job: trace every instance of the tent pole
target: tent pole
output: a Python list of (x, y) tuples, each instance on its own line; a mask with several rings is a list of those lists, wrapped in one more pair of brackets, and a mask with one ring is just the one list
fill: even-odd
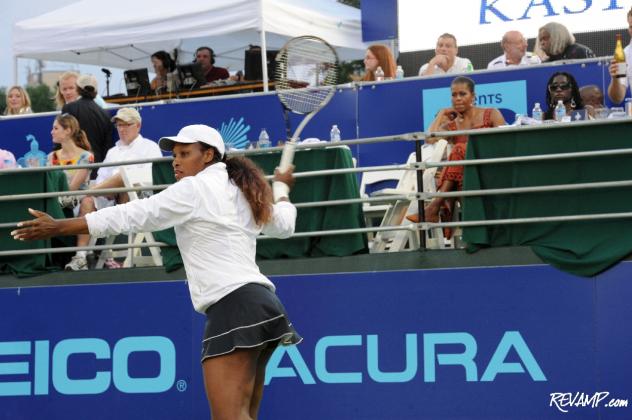
[(268, 85), (268, 78), (267, 55), (267, 51), (265, 31), (263, 28), (263, 24), (262, 22), (260, 34), (261, 52), (262, 75), (263, 83), (263, 88), (264, 92), (269, 92)]

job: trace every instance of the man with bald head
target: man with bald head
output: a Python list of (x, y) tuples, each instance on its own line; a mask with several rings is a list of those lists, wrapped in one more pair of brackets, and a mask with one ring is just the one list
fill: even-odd
[(595, 108), (600, 108), (604, 107), (604, 95), (601, 89), (596, 85), (587, 85), (580, 88), (580, 95), (584, 104), (585, 105), (589, 105)]
[(541, 62), (540, 58), (536, 55), (527, 51), (527, 41), (519, 31), (510, 31), (505, 33), (501, 41), (501, 46), (504, 52), (504, 54), (491, 61), (488, 65), (488, 69), (498, 69), (513, 66), (540, 64)]

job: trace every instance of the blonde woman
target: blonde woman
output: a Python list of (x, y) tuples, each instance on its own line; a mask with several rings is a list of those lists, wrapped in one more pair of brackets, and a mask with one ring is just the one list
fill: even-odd
[(4, 114), (7, 115), (13, 115), (28, 114), (32, 113), (31, 106), (31, 101), (29, 96), (25, 89), (20, 86), (12, 86), (7, 90), (6, 95), (6, 108)]
[(77, 89), (76, 82), (79, 76), (79, 73), (73, 71), (69, 71), (63, 73), (59, 78), (57, 85), (56, 93), (54, 98), (57, 105), (57, 109), (60, 110), (66, 104), (74, 101), (79, 98), (79, 94)]

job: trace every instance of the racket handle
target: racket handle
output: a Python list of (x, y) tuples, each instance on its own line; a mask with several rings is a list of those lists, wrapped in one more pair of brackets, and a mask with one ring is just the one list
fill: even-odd
[(282, 173), (286, 172), (289, 168), (293, 161), (295, 150), (295, 145), (290, 142), (286, 142), (283, 149), (279, 165), (279, 171)]

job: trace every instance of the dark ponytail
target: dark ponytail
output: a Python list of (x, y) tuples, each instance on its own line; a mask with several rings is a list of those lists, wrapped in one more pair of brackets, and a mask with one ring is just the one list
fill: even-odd
[(215, 153), (210, 165), (221, 161), (226, 164), (228, 176), (243, 193), (251, 208), (255, 222), (260, 226), (270, 221), (272, 217), (272, 211), (273, 199), (271, 186), (266, 179), (262, 170), (251, 160), (242, 156), (231, 157), (227, 159), (224, 155), (220, 160), (220, 155), (216, 148), (200, 142), (200, 144), (203, 150), (212, 148)]
[(271, 188), (262, 170), (251, 160), (242, 156), (227, 158), (222, 159), (226, 164), (228, 176), (244, 194), (252, 210), (255, 221), (258, 225), (262, 225), (268, 222), (272, 216), (272, 207), (273, 201)]

